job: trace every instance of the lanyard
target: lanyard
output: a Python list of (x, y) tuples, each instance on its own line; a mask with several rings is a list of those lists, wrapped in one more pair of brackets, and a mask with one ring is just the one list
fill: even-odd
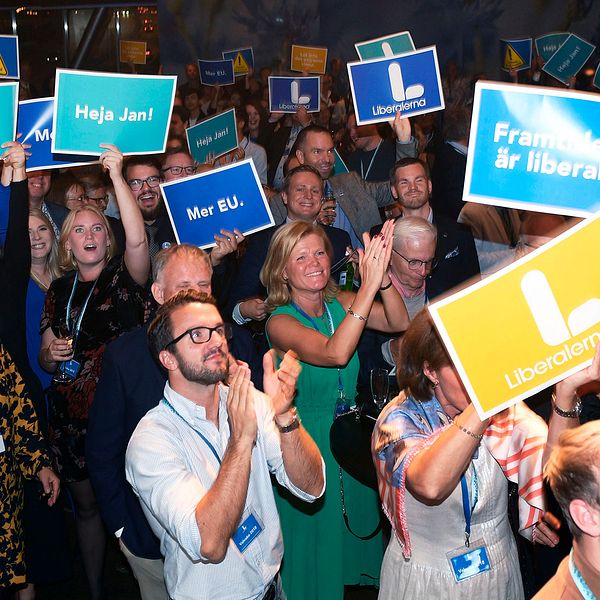
[[(91, 288), (82, 306), (72, 332), (73, 338), (73, 348), (75, 348), (82, 321), (90, 299), (95, 288), (98, 278), (97, 278)], [(67, 304), (65, 322), (66, 327), (68, 331), (71, 331), (71, 307), (78, 281), (78, 275), (76, 272), (71, 293)]]
[(373, 162), (381, 144), (383, 140), (380, 140), (372, 156), (368, 166), (367, 169), (366, 173), (364, 173), (364, 167), (361, 159), (361, 178), (365, 180), (368, 176), (372, 166)]
[[(308, 320), (316, 331), (320, 333), (317, 322), (314, 318), (310, 316), (300, 307), (296, 303), (292, 302), (291, 305), (297, 312)], [(345, 393), (341, 374), (342, 370), (338, 367), (337, 369), (338, 373), (338, 395), (340, 399), (345, 399)], [(330, 334), (332, 337), (335, 330), (329, 308), (326, 303), (324, 307), (327, 317)]]
[(471, 485), (473, 494), (473, 501), (471, 505), (470, 500), (468, 487), (465, 475), (462, 475), (461, 480), (462, 501), (465, 520), (465, 545), (468, 549), (470, 545), (471, 521), (472, 512), (477, 504), (478, 498), (478, 481), (476, 471), (474, 465), (473, 466)]
[(571, 550), (569, 560), (569, 568), (571, 576), (576, 586), (581, 594), (585, 600), (596, 600), (596, 596), (591, 590), (577, 567), (574, 562), (573, 557), (573, 550)]
[(208, 438), (201, 432), (192, 427), (189, 422), (182, 417), (164, 396), (161, 401), (177, 416), (196, 433), (200, 436), (200, 437), (205, 443), (211, 451), (220, 465), (222, 462), (216, 450)]

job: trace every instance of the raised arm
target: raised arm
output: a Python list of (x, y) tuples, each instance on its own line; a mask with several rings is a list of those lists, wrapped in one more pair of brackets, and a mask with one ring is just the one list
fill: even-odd
[(150, 261), (148, 243), (142, 215), (129, 187), (123, 177), (122, 170), (123, 156), (113, 144), (100, 144), (106, 150), (100, 157), (100, 164), (108, 172), (114, 187), (115, 195), (124, 229), (126, 238), (124, 258), (126, 268), (134, 281), (140, 285), (144, 285), (148, 279), (150, 267)]
[[(391, 230), (394, 224), (388, 221), (382, 229), (382, 234), (371, 239), (365, 238), (365, 252), (361, 251), (359, 256), (362, 284), (357, 293), (343, 292), (339, 294), (339, 300), (348, 311), (345, 317), (330, 338), (300, 323), (289, 315), (276, 315), (270, 318), (267, 324), (267, 332), (274, 346), (280, 351), (294, 350), (302, 361), (319, 366), (342, 366), (348, 362), (356, 349), (360, 337), (366, 325), (386, 331), (403, 331), (408, 325), (408, 316), (405, 307), (395, 304), (398, 312), (396, 316), (390, 316), (393, 328), (388, 323), (384, 307), (377, 305), (373, 314), (374, 299), (383, 282), (391, 250)], [(394, 303), (394, 299), (391, 295), (389, 300), (383, 300), (388, 303), (388, 310)], [(389, 290), (382, 293), (388, 294)]]

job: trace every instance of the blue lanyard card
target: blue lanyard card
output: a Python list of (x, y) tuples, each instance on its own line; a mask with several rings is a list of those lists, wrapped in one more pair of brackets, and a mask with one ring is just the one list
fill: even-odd
[(456, 582), (461, 582), (472, 577), (491, 570), (491, 566), (484, 540), (480, 539), (470, 543), (469, 547), (462, 546), (446, 554)]
[(263, 527), (252, 511), (242, 522), (232, 537), (233, 540), (239, 551), (243, 553), (259, 534), (263, 531)]

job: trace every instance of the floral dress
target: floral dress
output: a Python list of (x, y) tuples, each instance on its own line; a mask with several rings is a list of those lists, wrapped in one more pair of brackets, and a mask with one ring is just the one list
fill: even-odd
[[(130, 276), (121, 256), (112, 259), (105, 268), (96, 282), (78, 282), (71, 304), (71, 321), (76, 322), (87, 297), (93, 287), (91, 295), (81, 323), (81, 327), (74, 351), (74, 358), (81, 365), (76, 379), (69, 383), (51, 383), (48, 390), (50, 446), (55, 456), (58, 470), (62, 478), (69, 483), (88, 479), (85, 461), (85, 441), (88, 415), (100, 374), (103, 354), (107, 343), (126, 331), (143, 323), (145, 292)], [(40, 329), (42, 334), (49, 326), (59, 338), (59, 325), (65, 320), (68, 301), (73, 288), (75, 272), (52, 282), (47, 294)]]
[(25, 565), (23, 559), (23, 537), (21, 525), (21, 516), (23, 504), (22, 477), (34, 479), (41, 469), (50, 466), (50, 461), (44, 441), (39, 431), (37, 417), (32, 404), (25, 391), (23, 382), (11, 358), (0, 344), (0, 433), (1, 439), (0, 450), (0, 588), (25, 583)]

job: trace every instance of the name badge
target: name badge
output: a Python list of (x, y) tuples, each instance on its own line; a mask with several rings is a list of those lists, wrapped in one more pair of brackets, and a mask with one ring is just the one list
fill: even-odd
[(447, 554), (448, 559), (454, 576), (456, 581), (460, 582), (487, 571), (491, 571), (491, 566), (484, 540), (481, 539), (471, 543), (468, 549), (463, 546)]
[(74, 360), (70, 360), (63, 363), (63, 371), (72, 381), (76, 378), (81, 366), (79, 362)]
[(250, 513), (249, 516), (244, 519), (232, 537), (233, 540), (240, 552), (243, 553), (254, 540), (263, 530), (262, 526), (259, 522), (254, 513)]

